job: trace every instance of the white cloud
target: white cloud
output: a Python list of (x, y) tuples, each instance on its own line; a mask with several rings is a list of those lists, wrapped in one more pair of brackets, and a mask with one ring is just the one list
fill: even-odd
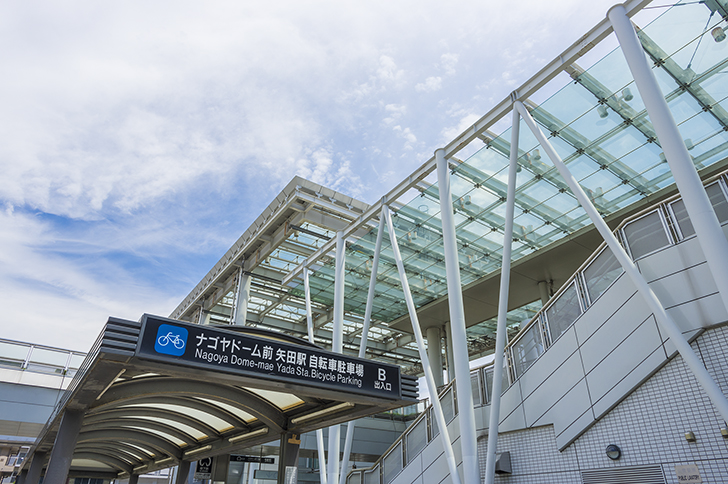
[(424, 83), (419, 83), (415, 85), (415, 90), (419, 92), (430, 92), (439, 91), (442, 87), (442, 77), (428, 77)]
[(440, 65), (447, 75), (455, 75), (456, 71), (455, 67), (459, 59), (459, 55), (454, 53), (447, 53), (440, 56)]

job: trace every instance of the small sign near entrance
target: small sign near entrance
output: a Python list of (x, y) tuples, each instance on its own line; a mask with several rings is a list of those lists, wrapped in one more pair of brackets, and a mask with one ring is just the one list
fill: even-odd
[(687, 465), (676, 465), (675, 470), (678, 482), (680, 483), (699, 484), (703, 482), (697, 465), (693, 464)]
[(275, 464), (275, 458), (271, 457), (250, 456), (244, 455), (238, 455), (230, 454), (230, 462), (245, 462), (252, 463), (271, 464)]
[(203, 480), (212, 478), (212, 474), (213, 458), (209, 457), (204, 459), (197, 461), (194, 476), (194, 480)]

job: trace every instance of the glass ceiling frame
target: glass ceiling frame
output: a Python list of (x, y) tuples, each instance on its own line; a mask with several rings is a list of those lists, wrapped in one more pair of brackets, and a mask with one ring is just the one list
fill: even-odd
[[(206, 294), (196, 288), (171, 317), (225, 324), (233, 322), (239, 279), (236, 263), (253, 274), (247, 321), (252, 324), (306, 337), (306, 320), (301, 273), (304, 266), (309, 268), (316, 343), (327, 345), (331, 342), (334, 275), (333, 241), (337, 230), (343, 230), (346, 243), (344, 349), (356, 353), (361, 332), (379, 213), (384, 203), (395, 211), (393, 220), (415, 303), (419, 309), (434, 303), (447, 294), (437, 184), (431, 182), (435, 164), (434, 156), (370, 207), (324, 188), (302, 190), (293, 204), (279, 196), (254, 224), (261, 237), (243, 255), (240, 240), (204, 280)], [(584, 55), (612, 34), (606, 18), (516, 91), (603, 216), (610, 216), (673, 184), (672, 176), (622, 54), (616, 49), (586, 69)], [(710, 31), (726, 22), (703, 4), (685, 4), (669, 9), (655, 21), (637, 31), (698, 170), (724, 161), (728, 153), (728, 88), (724, 88), (728, 66), (728, 42), (715, 42)], [(464, 288), (498, 272), (501, 266), (510, 129), (496, 136), (491, 129), (511, 114), (512, 102), (508, 97), (444, 148), (450, 168), (462, 284)], [(513, 261), (522, 259), (592, 226), (586, 215), (528, 130), (521, 129), (513, 251)], [(412, 336), (391, 325), (406, 317), (406, 307), (388, 235), (384, 234), (367, 354), (418, 371), (418, 358)], [(491, 351), (494, 318), (467, 328), (472, 356)], [(261, 228), (289, 207), (301, 214), (313, 206), (318, 211), (316, 219), (292, 216), (277, 232), (263, 232)], [(513, 331), (538, 308), (538, 302), (509, 311), (508, 321)], [(634, 0), (624, 4), (631, 17), (651, 2)], [(564, 86), (539, 105), (532, 101), (561, 81)], [(227, 266), (225, 279), (220, 275)]]
[[(662, 189), (673, 181), (651, 124), (620, 51), (615, 49), (592, 67), (584, 70), (573, 61), (563, 68), (574, 80), (540, 105), (527, 103), (535, 118), (602, 214), (607, 216)], [(720, 15), (714, 15), (703, 3), (674, 7), (638, 33), (644, 48), (654, 63), (654, 70), (681, 129), (693, 131), (691, 124), (700, 125), (702, 138), (685, 138), (699, 170), (728, 156), (728, 114), (723, 106), (728, 98), (712, 96), (701, 84), (724, 74), (722, 70), (728, 63), (725, 50), (717, 55), (721, 57), (702, 71), (696, 70), (698, 62), (685, 66), (685, 60), (714, 56), (716, 44), (710, 34), (711, 29), (726, 24)], [(449, 154), (462, 282), (465, 286), (500, 269), (508, 159), (510, 153), (509, 130), (493, 138), (487, 130), (480, 130), (486, 146), (462, 162)], [(528, 130), (523, 129), (519, 149), (520, 172), (517, 189), (513, 260), (517, 260), (592, 224), (552, 165), (541, 161), (540, 147)], [(421, 181), (409, 184), (421, 193), (406, 204), (398, 206), (384, 197), (396, 210), (395, 225), (416, 304), (421, 307), (446, 295), (437, 185)], [(384, 237), (373, 317), (387, 324), (402, 317), (406, 312), (388, 237)], [(346, 285), (347, 310), (363, 313), (366, 298), (367, 262), (373, 249), (376, 232), (374, 228), (347, 248)], [(328, 306), (333, 304), (333, 260), (317, 261), (322, 266), (311, 273), (312, 297)], [(684, 44), (667, 52), (651, 38), (652, 32), (659, 36), (664, 25), (683, 24)], [(565, 118), (564, 104), (577, 97), (576, 112)], [(603, 125), (598, 129), (583, 130), (586, 122)], [(306, 261), (310, 265), (318, 259), (315, 254)], [(287, 277), (288, 282), (297, 274), (294, 270)], [(623, 152), (608, 149), (618, 145)]]

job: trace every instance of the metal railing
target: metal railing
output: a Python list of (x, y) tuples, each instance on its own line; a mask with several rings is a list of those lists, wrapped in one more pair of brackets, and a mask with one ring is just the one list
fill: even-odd
[[(569, 327), (624, 273), (609, 249), (603, 243), (561, 287), (528, 323), (524, 325), (505, 347), (503, 394)], [(693, 230), (678, 194), (623, 220), (614, 232), (631, 257), (635, 261), (695, 236)], [(438, 434), (430, 405), (370, 468), (352, 470), (347, 477), (347, 484), (390, 484), (409, 462), (421, 452)], [(722, 226), (728, 223), (728, 182), (724, 173), (707, 180), (706, 190)], [(493, 366), (492, 362), (471, 370), (470, 374), (475, 406), (488, 405), (492, 399), (488, 389), (492, 388)], [(454, 386), (451, 381), (439, 394), (448, 424), (457, 414), (457, 404)]]
[(4, 339), (0, 339), (0, 368), (8, 368), (18, 370), (72, 377), (77, 371), (86, 355), (83, 353), (51, 347), (27, 343)]

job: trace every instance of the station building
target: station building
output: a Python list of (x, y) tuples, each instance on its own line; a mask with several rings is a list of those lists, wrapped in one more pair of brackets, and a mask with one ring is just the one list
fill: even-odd
[[(413, 395), (379, 399), (326, 391), (318, 401), (307, 391), (289, 407), (272, 394), (256, 393), (282, 413), (276, 419), (260, 410), (238, 417), (233, 436), (218, 428), (218, 441), (205, 434), (192, 440), (151, 419), (135, 419), (134, 428), (177, 445), (157, 444), (157, 451), (133, 452), (102, 458), (88, 446), (66, 456), (72, 473), (133, 480), (141, 471), (178, 465), (185, 480), (193, 460), (245, 450), (247, 437), (268, 417), (270, 435), (328, 428), (328, 442), (311, 455), (329, 463), (318, 472), (318, 481), (379, 484), (503, 482), (514, 483), (663, 483), (728, 481), (728, 327), (728, 182), (728, 41), (728, 4), (723, 0), (652, 5), (650, 0), (632, 0), (608, 10), (606, 18), (403, 180), (371, 205), (296, 176), (165, 320), (191, 331), (231, 331), (309, 347), (345, 362), (367, 361), (399, 369), (402, 387), (412, 389), (412, 378), (424, 376), (422, 386), (437, 397), (376, 459), (350, 457), (344, 435), (362, 428), (344, 421), (411, 403)], [(90, 396), (76, 407), (82, 441), (93, 442), (101, 424), (120, 443), (129, 435), (128, 404), (115, 404), (116, 420), (103, 424), (94, 399), (134, 398), (146, 378), (174, 379), (193, 390), (199, 384), (176, 372), (165, 359), (160, 372), (130, 359), (133, 369), (126, 374), (105, 372), (110, 391), (85, 380)], [(22, 469), (42, 471), (57, 442), (66, 407), (58, 407), (31, 448)], [(145, 332), (130, 322), (109, 321), (135, 331), (134, 349), (125, 358), (138, 358)], [(280, 391), (292, 383), (280, 378), (261, 387), (266, 392)], [(494, 361), (478, 368), (468, 362), (490, 354)], [(249, 445), (263, 446), (268, 438), (254, 433)], [(313, 415), (310, 425), (295, 425), (303, 415)], [(227, 376), (219, 384), (240, 387)], [(280, 438), (282, 462), (288, 441)], [(217, 402), (207, 401), (206, 411), (213, 412)]]

